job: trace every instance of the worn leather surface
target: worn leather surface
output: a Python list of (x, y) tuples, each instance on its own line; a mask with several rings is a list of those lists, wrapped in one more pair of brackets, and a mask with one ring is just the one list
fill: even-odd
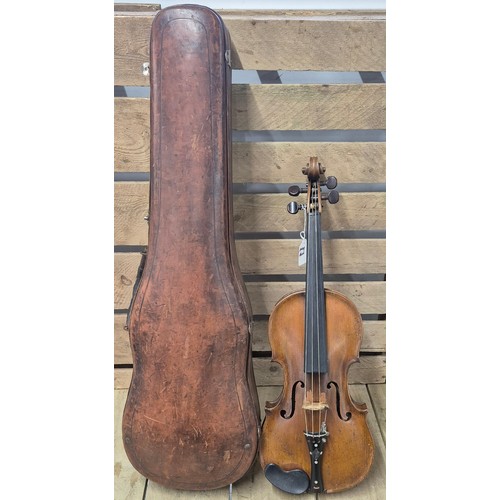
[(151, 183), (148, 252), (143, 273), (131, 306), (129, 324), (134, 370), (123, 418), (124, 445), (130, 461), (139, 472), (154, 481), (176, 489), (200, 490), (217, 488), (236, 481), (251, 467), (257, 452), (259, 428), (258, 402), (251, 364), (251, 310), (237, 262), (233, 236), (230, 151), (230, 69), (224, 57), (229, 41), (220, 17), (208, 8), (190, 5), (162, 9), (153, 21), (151, 43)]

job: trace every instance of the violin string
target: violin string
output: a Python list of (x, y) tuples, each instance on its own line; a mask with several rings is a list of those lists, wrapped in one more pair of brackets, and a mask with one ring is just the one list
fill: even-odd
[[(318, 343), (317, 347), (318, 367), (318, 402), (321, 402), (321, 384), (319, 383), (321, 376), (321, 344), (319, 335), (323, 333), (323, 325), (322, 310), (322, 304), (319, 302), (322, 300), (321, 289), (322, 278), (321, 245), (322, 245), (320, 219), (321, 215), (320, 210), (320, 205), (321, 201), (320, 194), (320, 184), (318, 180), (316, 195), (318, 211), (317, 218), (318, 218), (317, 227), (317, 262), (318, 260), (317, 269), (317, 304), (318, 311), (317, 315), (318, 319)], [(318, 434), (321, 430), (321, 424), (323, 411), (320, 406), (318, 413), (318, 428), (317, 426)]]
[[(318, 247), (320, 243), (319, 240), (319, 212), (318, 185), (316, 181), (315, 186), (315, 197), (314, 201), (315, 211), (314, 218), (315, 216), (315, 236), (315, 296), (316, 316), (315, 314), (316, 324), (315, 339), (317, 346), (317, 363), (314, 376), (316, 380), (317, 394), (313, 391), (313, 402), (320, 402), (320, 386), (319, 382), (320, 372), (319, 335), (320, 331), (320, 319), (319, 315), (320, 309), (319, 302), (320, 298), (319, 293), (319, 249)], [(320, 421), (321, 417), (321, 409), (315, 413), (318, 413), (318, 427), (316, 427), (317, 432), (319, 432)]]
[[(317, 374), (315, 374), (315, 378), (319, 379), (320, 375), (319, 342), (320, 325), (319, 310), (319, 253), (318, 244), (319, 246), (318, 236), (319, 217), (318, 202), (318, 186), (316, 182), (315, 191), (315, 240), (316, 244), (315, 247), (315, 287), (316, 321), (316, 327), (317, 359)], [(320, 387), (317, 382), (317, 388), (318, 394), (312, 399), (319, 402), (319, 395)], [(318, 412), (318, 427), (315, 428), (319, 431), (320, 415), (321, 411)]]
[[(309, 273), (307, 272), (310, 267), (310, 249), (311, 241), (307, 241), (306, 254), (306, 291), (305, 312), (307, 313), (308, 309), (310, 289), (310, 286), (308, 286), (308, 282), (310, 279)], [(307, 347), (309, 344), (309, 318), (306, 313), (305, 324), (305, 341), (304, 345), (306, 349), (306, 355), (307, 353)], [(310, 227), (309, 210), (310, 205), (308, 205), (305, 210), (306, 224), (306, 240), (309, 240), (309, 232)], [(307, 404), (307, 398), (309, 383), (308, 374), (305, 370), (305, 388), (304, 403)], [(308, 416), (308, 411), (306, 408), (304, 412), (306, 431), (307, 434), (309, 434)], [(307, 203), (311, 202), (308, 198)]]
[[(322, 249), (321, 226), (320, 222), (320, 230), (319, 228), (320, 236), (319, 241), (321, 253), (321, 286), (320, 293), (322, 304), (322, 312), (321, 325), (323, 333), (325, 337), (325, 342), (323, 345), (324, 349), (327, 349), (326, 337), (327, 333), (326, 314), (326, 295), (324, 283), (323, 278), (323, 264)], [(320, 425), (320, 430), (323, 423), (324, 423), (326, 429), (326, 420), (328, 409), (326, 406), (320, 415), (321, 420)], [(321, 203), (321, 186), (318, 189), (318, 195), (319, 203)], [(326, 366), (327, 373), (326, 371), (325, 378), (328, 373), (328, 366)]]
[[(311, 311), (311, 326), (310, 355), (311, 361), (310, 365), (311, 371), (311, 403), (314, 403), (315, 388), (314, 385), (315, 380), (314, 351), (313, 347), (316, 333), (315, 328), (315, 324), (313, 311)], [(315, 247), (316, 243), (314, 205), (314, 183), (311, 181), (311, 200), (310, 204), (311, 210), (311, 219), (312, 227), (311, 234), (313, 242), (313, 252), (311, 256), (315, 260), (316, 257)], [(311, 414), (311, 423), (312, 427), (311, 432), (314, 433), (315, 425), (315, 416), (313, 408), (311, 406), (310, 416)], [(312, 285), (311, 290), (312, 298), (311, 305), (315, 305), (315, 287)], [(315, 265), (311, 266), (312, 276), (311, 282), (313, 285), (316, 277), (315, 270)], [(313, 260), (313, 264), (317, 263)]]
[[(317, 267), (317, 284), (318, 334), (326, 335), (325, 313), (326, 307), (323, 280), (322, 251), (321, 222), (321, 214), (320, 210), (321, 198), (321, 189), (319, 180), (316, 186), (317, 227), (316, 225), (317, 235)], [(322, 344), (318, 335), (317, 355), (318, 359), (318, 392), (317, 399), (320, 404), (321, 402), (321, 364), (322, 354), (321, 350)], [(326, 409), (321, 408), (318, 412), (318, 432), (321, 432), (322, 423), (326, 418)]]
[[(326, 301), (325, 286), (323, 280), (323, 239), (321, 236), (321, 219), (319, 222), (319, 249), (321, 261), (321, 286), (319, 291), (322, 311), (321, 322), (322, 333), (326, 336)], [(320, 430), (323, 423), (327, 424), (326, 423), (326, 415), (328, 411), (328, 407), (325, 407), (320, 413)], [(318, 204), (321, 203), (321, 184), (318, 184)], [(325, 339), (325, 343), (322, 345), (325, 350), (327, 348), (326, 343), (326, 337)], [(318, 357), (322, 354), (319, 352)], [(318, 353), (319, 351), (319, 344), (318, 346)], [(324, 367), (327, 369), (329, 367)], [(321, 218), (321, 212), (320, 215)]]
[[(314, 283), (314, 274), (313, 276), (314, 268), (313, 264), (314, 254), (314, 231), (313, 204), (313, 192), (314, 186), (311, 181), (311, 195), (309, 207), (310, 209), (309, 221), (311, 225), (311, 229), (310, 233), (311, 239), (311, 265), (310, 269), (311, 273), (310, 283), (309, 281), (310, 289), (310, 298), (309, 302), (310, 310), (309, 314), (310, 318), (309, 327), (310, 325), (309, 334), (310, 340), (309, 338), (308, 346), (310, 349), (309, 355), (310, 359), (309, 367), (311, 373), (309, 374), (311, 386), (310, 388), (311, 400), (312, 403), (314, 392), (314, 370), (312, 353), (313, 353), (312, 347), (314, 339), (314, 323), (312, 306), (314, 303), (314, 287), (310, 286)], [(311, 432), (314, 432), (314, 413), (310, 410), (311, 426)]]
[[(317, 259), (318, 263), (317, 268), (318, 277), (317, 281), (318, 299), (318, 333), (324, 336), (324, 306), (322, 302), (323, 300), (323, 289), (322, 282), (323, 284), (322, 248), (321, 225), (321, 214), (320, 210), (321, 198), (321, 192), (320, 181), (318, 180), (316, 193), (317, 199), (317, 233), (318, 235), (317, 240), (318, 244), (317, 251)], [(318, 386), (318, 402), (321, 402), (321, 367), (322, 351), (321, 353), (322, 342), (320, 342), (320, 337), (318, 336)], [(321, 432), (321, 426), (323, 411), (320, 406), (318, 414), (318, 432)]]

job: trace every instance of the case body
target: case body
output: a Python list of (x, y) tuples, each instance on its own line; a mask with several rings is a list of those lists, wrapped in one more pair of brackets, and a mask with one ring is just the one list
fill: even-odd
[(143, 269), (130, 309), (129, 329), (134, 369), (123, 417), (123, 440), (128, 457), (138, 471), (151, 480), (176, 489), (201, 490), (218, 488), (234, 482), (245, 474), (254, 461), (257, 452), (259, 433), (259, 408), (251, 361), (251, 309), (237, 261), (232, 223), (231, 138), (231, 71), (228, 63), (229, 37), (219, 16), (207, 7), (183, 5), (162, 9), (154, 19), (151, 35), (151, 163), (148, 250)]

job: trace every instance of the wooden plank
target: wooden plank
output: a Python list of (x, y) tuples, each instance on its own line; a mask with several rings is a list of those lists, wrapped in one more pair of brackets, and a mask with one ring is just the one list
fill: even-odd
[[(129, 334), (125, 327), (127, 314), (123, 313), (119, 313), (114, 315), (114, 364), (132, 364), (132, 358), (130, 348)], [(363, 321), (364, 331), (363, 340), (361, 348), (361, 352), (385, 352), (385, 321)], [(268, 324), (268, 320), (259, 320), (254, 322), (253, 327), (253, 352), (270, 352), (271, 350), (269, 343), (267, 330)]]
[[(323, 269), (325, 274), (342, 274), (385, 273), (385, 239), (331, 239), (323, 241)], [(305, 266), (298, 266), (298, 250), (300, 239), (268, 239), (264, 240), (236, 240), (237, 254), (241, 270), (245, 274), (305, 274)]]
[(142, 500), (146, 484), (146, 479), (135, 470), (129, 461), (123, 446), (122, 437), (122, 417), (128, 390), (116, 390), (114, 393), (114, 454), (115, 458), (114, 469), (114, 498), (118, 500)]
[[(327, 282), (324, 283), (326, 288), (332, 289), (344, 294), (355, 304), (361, 314), (380, 314), (385, 313), (385, 282)], [(303, 284), (292, 282), (256, 282), (245, 284), (249, 294), (254, 314), (271, 314), (275, 305), (284, 295), (303, 289)]]
[[(386, 377), (386, 359), (384, 355), (360, 355), (360, 362), (352, 365), (349, 371), (349, 383), (354, 384), (381, 384), (385, 383)], [(270, 358), (253, 358), (254, 371), (257, 385), (264, 386), (276, 385), (281, 386), (283, 383), (283, 376), (281, 367), (277, 363), (271, 362)]]
[(382, 435), (385, 444), (386, 441), (386, 384), (378, 384), (376, 385), (369, 385), (368, 388), (371, 400), (377, 419)]
[[(318, 156), (327, 168), (328, 173), (336, 176), (340, 184), (345, 183), (385, 183), (386, 144), (382, 142), (232, 142), (233, 155), (232, 159), (233, 177), (234, 183), (304, 183), (305, 179), (301, 172), (301, 168), (309, 156)], [(136, 117), (133, 104), (130, 110), (126, 99), (115, 101), (115, 172), (150, 172), (149, 142), (149, 113)]]
[(139, 253), (124, 253), (122, 254), (115, 254), (114, 283), (114, 296), (115, 294), (114, 305), (114, 309), (128, 309), (131, 301), (134, 285), (136, 281), (137, 273), (140, 262), (141, 256)]
[[(364, 331), (361, 349), (364, 352), (385, 352), (386, 346), (386, 321), (379, 321), (367, 320), (363, 322)], [(115, 351), (115, 364), (128, 364), (132, 362), (130, 351), (129, 333), (125, 328), (127, 313), (117, 313), (114, 317)], [(271, 349), (269, 344), (267, 331), (268, 325), (268, 319), (264, 320), (255, 320), (253, 324), (253, 352), (270, 352)]]
[(149, 171), (150, 131), (150, 119), (149, 100), (136, 99), (132, 98), (115, 98), (114, 103), (114, 156), (115, 168), (120, 171)]
[[(349, 382), (352, 384), (381, 384), (385, 383), (386, 377), (386, 359), (385, 355), (361, 355), (359, 363), (352, 365), (349, 371)], [(283, 382), (283, 376), (281, 368), (277, 363), (271, 363), (271, 358), (253, 358), (253, 365), (257, 386), (281, 386)], [(132, 373), (132, 368), (115, 368), (114, 372), (116, 389), (129, 388)]]
[[(355, 304), (361, 314), (385, 314), (385, 282), (373, 281), (367, 282), (325, 282), (325, 287), (336, 290), (350, 298)], [(251, 282), (246, 284), (252, 305), (254, 315), (271, 313), (276, 303), (285, 295), (304, 288), (303, 284), (298, 282)], [(129, 307), (140, 259), (140, 254), (117, 253), (115, 257), (115, 309), (125, 309)]]
[[(354, 182), (385, 182), (385, 143), (356, 142), (346, 143), (339, 142), (289, 143), (284, 142), (244, 143), (234, 142), (233, 147), (233, 160), (234, 182), (304, 183), (300, 168), (309, 155), (317, 155), (338, 179), (339, 183)], [(115, 102), (115, 170), (122, 172), (148, 172), (150, 163), (149, 151), (150, 141), (150, 128), (149, 99), (116, 97)]]
[[(232, 69), (279, 70), (366, 71), (385, 71), (385, 11), (351, 11), (347, 12), (327, 10), (319, 11), (226, 11), (221, 9), (220, 13), (231, 35), (232, 45)], [(131, 15), (122, 12), (115, 14), (115, 85), (148, 85), (148, 80), (138, 69), (137, 61), (145, 62), (149, 61), (149, 39), (153, 14), (147, 12)]]
[(310, 156), (317, 156), (327, 169), (327, 174), (336, 176), (339, 183), (380, 183), (385, 182), (386, 145), (382, 142), (256, 142), (237, 143), (236, 141), (233, 145), (233, 181), (237, 183), (255, 182), (262, 183), (283, 183), (290, 184), (297, 183), (302, 184), (306, 181), (301, 171)]
[[(349, 390), (352, 398), (356, 401), (366, 403), (368, 408), (367, 421), (374, 443), (375, 452), (372, 466), (367, 476), (364, 481), (354, 488), (335, 494), (335, 500), (386, 500), (386, 483), (385, 479), (386, 465), (386, 449), (370, 399), (365, 385), (350, 385)], [(322, 495), (321, 498), (326, 500), (329, 495)]]
[[(326, 274), (346, 274), (385, 273), (386, 267), (386, 258), (385, 239), (332, 239), (323, 241), (323, 269)], [(241, 270), (245, 274), (305, 274), (305, 266), (298, 266), (297, 259), (299, 239), (259, 239), (257, 240), (236, 240), (236, 246), (237, 254)], [(115, 228), (118, 232), (116, 240), (117, 244), (147, 245), (147, 234), (136, 235), (139, 231), (146, 232), (144, 217), (148, 211), (141, 207), (135, 207), (139, 214), (134, 217), (137, 222), (137, 226), (127, 225), (126, 214), (121, 210), (116, 213), (115, 219), (116, 223)], [(131, 202), (126, 205), (127, 209), (134, 207), (136, 200), (132, 194), (126, 198)]]
[(145, 218), (149, 211), (149, 182), (116, 182), (114, 192), (115, 197), (114, 210), (114, 239), (115, 245), (147, 245), (148, 241), (148, 224)]
[(132, 373), (132, 368), (114, 368), (114, 389), (129, 389)]
[[(220, 488), (215, 490), (199, 491), (186, 491), (170, 489), (149, 480), (146, 495), (144, 500), (203, 500), (207, 499), (216, 500), (228, 500), (228, 487)], [(237, 499), (236, 498), (233, 493), (233, 499)]]
[[(236, 231), (245, 232), (259, 232), (266, 231), (275, 232), (298, 231), (302, 230), (304, 221), (301, 215), (292, 216), (287, 212), (286, 207), (291, 198), (286, 194), (241, 194), (234, 197), (234, 205), (233, 212)], [(343, 230), (384, 230), (386, 225), (386, 194), (379, 192), (363, 193), (340, 193), (340, 201), (333, 206), (325, 202), (322, 214), (322, 230), (326, 231)], [(304, 200), (304, 196), (299, 199)]]
[[(324, 287), (336, 290), (350, 298), (357, 307), (361, 314), (385, 314), (385, 282), (378, 281), (352, 282), (334, 282), (326, 281)], [(132, 296), (133, 287), (136, 280), (137, 272), (140, 261), (140, 253), (115, 253), (114, 287), (115, 293), (114, 309), (128, 309)], [(270, 314), (278, 300), (288, 293), (303, 289), (303, 283), (297, 282), (247, 282), (246, 286), (252, 304), (253, 314), (258, 315)]]
[(114, 85), (123, 86), (149, 86), (149, 76), (143, 75), (142, 70), (143, 63), (149, 62), (149, 45), (151, 25), (155, 13), (151, 12), (138, 13), (125, 13), (121, 12), (114, 15)]
[(269, 70), (315, 70), (338, 71), (385, 71), (385, 15), (381, 11), (372, 14), (364, 13), (358, 16), (353, 10), (349, 13), (318, 12), (314, 13), (272, 12), (256, 12), (250, 15), (236, 12), (232, 13), (221, 11), (224, 21), (230, 32), (232, 41), (234, 68)]
[[(232, 85), (232, 119), (233, 128), (239, 130), (310, 130), (385, 129), (385, 84), (377, 84), (285, 85), (256, 85)], [(135, 124), (129, 125), (126, 117), (117, 117), (118, 134), (122, 134), (122, 128), (146, 135), (149, 106), (149, 98), (115, 97), (115, 113), (122, 113), (125, 108), (133, 105)]]
[[(361, 351), (366, 352), (385, 352), (386, 346), (386, 321), (376, 321), (368, 320), (363, 322), (363, 326), (364, 330)], [(256, 320), (253, 325), (253, 352), (270, 352), (271, 350), (268, 339), (268, 320)]]
[(121, 313), (114, 315), (114, 364), (132, 364), (132, 359), (129, 332), (125, 329), (127, 314)]
[(367, 320), (363, 322), (364, 333), (363, 331), (363, 339), (361, 347), (362, 351), (367, 352), (386, 352), (386, 320), (374, 321), (369, 321)]
[(344, 129), (385, 129), (385, 84), (345, 84), (315, 85), (233, 85), (233, 106), (232, 110), (233, 128), (239, 130), (321, 130)]
[[(285, 210), (290, 198), (287, 194), (236, 194), (233, 199), (233, 213), (235, 232), (276, 232), (299, 231), (303, 229), (303, 217), (299, 215), (292, 216)], [(322, 215), (322, 227), (323, 231), (346, 230), (384, 230), (386, 223), (386, 194), (381, 192), (365, 192), (363, 193), (341, 193), (339, 203), (332, 205), (325, 203)], [(114, 229), (115, 245), (147, 245), (148, 233), (148, 225), (144, 218), (148, 214), (149, 204), (149, 182), (116, 182), (115, 187), (115, 207), (114, 212), (115, 224)]]

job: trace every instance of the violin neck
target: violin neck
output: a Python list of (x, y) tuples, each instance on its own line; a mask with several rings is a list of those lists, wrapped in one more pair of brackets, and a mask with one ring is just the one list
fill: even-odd
[(306, 282), (305, 331), (304, 368), (305, 373), (327, 373), (326, 333), (325, 310), (325, 296), (323, 276), (321, 225), (321, 215), (318, 210), (307, 215), (307, 237)]

